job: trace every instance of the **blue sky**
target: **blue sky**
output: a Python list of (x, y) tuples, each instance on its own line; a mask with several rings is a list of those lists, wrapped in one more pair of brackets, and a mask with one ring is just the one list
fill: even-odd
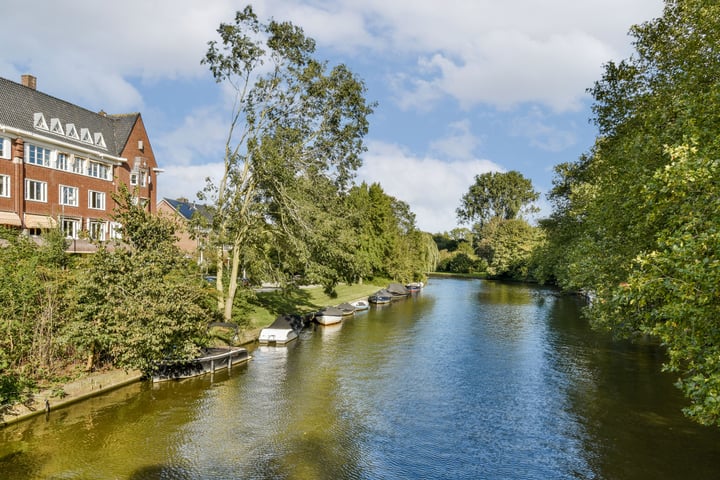
[[(543, 195), (551, 188), (554, 164), (575, 160), (592, 146), (595, 134), (586, 90), (601, 76), (603, 63), (628, 57), (632, 52), (628, 28), (662, 14), (662, 0), (396, 0), (263, 0), (251, 2), (260, 19), (290, 20), (318, 42), (318, 57), (332, 64), (343, 63), (367, 83), (369, 100), (378, 102), (366, 139), (367, 151), (356, 181), (379, 182), (387, 193), (410, 204), (420, 229), (431, 232), (449, 231), (456, 226), (455, 209), (476, 175), (490, 171), (520, 170)], [(195, 198), (206, 177), (219, 174), (229, 117), (226, 94), (200, 62), (220, 22), (228, 22), (249, 2), (229, 0), (126, 0), (117, 3), (92, 0), (41, 1), (27, 0), (4, 10), (4, 25), (0, 32), (0, 76), (18, 81), (25, 72), (37, 76), (39, 90), (87, 108), (112, 113), (141, 112), (157, 159), (163, 171), (159, 180), (159, 196)], [(540, 206), (547, 213), (548, 205), (541, 199)]]

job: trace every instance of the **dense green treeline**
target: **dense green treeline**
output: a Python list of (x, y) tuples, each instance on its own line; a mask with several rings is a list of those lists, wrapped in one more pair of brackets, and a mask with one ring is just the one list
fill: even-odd
[(459, 222), (470, 224), (472, 228), (457, 228), (449, 232), (433, 235), (440, 251), (439, 272), (487, 275), (488, 277), (527, 281), (535, 280), (534, 251), (542, 244), (543, 234), (540, 229), (529, 224), (523, 215), (537, 211), (533, 204), (539, 197), (530, 180), (516, 171), (506, 173), (492, 172), (476, 175), (475, 180), (461, 200), (457, 213)]
[(542, 222), (548, 242), (537, 252), (539, 277), (570, 290), (586, 290), (594, 300), (587, 312), (595, 325), (627, 338), (645, 334), (662, 341), (670, 355), (665, 368), (678, 374), (678, 385), (692, 402), (685, 412), (699, 423), (720, 425), (720, 268), (720, 174), (718, 160), (720, 152), (720, 4), (705, 0), (666, 1), (663, 16), (631, 28), (636, 54), (621, 62), (607, 64), (602, 78), (589, 90), (594, 99), (593, 112), (599, 135), (592, 150), (576, 162), (559, 165), (550, 198), (555, 208), (550, 218)]

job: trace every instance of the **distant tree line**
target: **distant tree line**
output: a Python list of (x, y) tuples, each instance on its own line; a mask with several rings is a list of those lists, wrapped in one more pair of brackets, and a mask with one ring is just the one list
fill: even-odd
[(529, 224), (523, 215), (537, 211), (533, 203), (540, 197), (533, 187), (531, 181), (517, 171), (503, 172), (490, 172), (476, 175), (475, 180), (461, 200), (457, 215), (459, 223), (471, 224), (471, 229), (461, 227), (433, 236), (440, 252), (438, 271), (467, 274), (481, 274), (489, 277), (528, 281), (534, 281), (533, 252), (542, 240), (542, 232)]

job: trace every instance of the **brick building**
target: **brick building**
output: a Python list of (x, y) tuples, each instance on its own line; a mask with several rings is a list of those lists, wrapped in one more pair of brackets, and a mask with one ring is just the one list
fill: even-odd
[(140, 203), (153, 213), (156, 208), (157, 176), (159, 170), (140, 113), (112, 115), (102, 112), (96, 113), (38, 91), (35, 76), (23, 75), (21, 84), (0, 77), (0, 225), (16, 228), (30, 235), (39, 235), (42, 230), (60, 226), (70, 241), (70, 252), (94, 251), (91, 239), (104, 241), (116, 236), (117, 225), (110, 220), (115, 205), (111, 195), (122, 183), (128, 186)]
[[(207, 239), (209, 232), (209, 227), (212, 217), (210, 211), (203, 205), (198, 205), (194, 202), (190, 202), (186, 199), (174, 199), (164, 198), (157, 203), (157, 213), (170, 219), (176, 225), (176, 245), (189, 256), (193, 257), (199, 265), (205, 264), (206, 260), (205, 255), (205, 251), (207, 247)], [(201, 217), (199, 224), (207, 224), (207, 227), (202, 227), (191, 222), (197, 216)]]

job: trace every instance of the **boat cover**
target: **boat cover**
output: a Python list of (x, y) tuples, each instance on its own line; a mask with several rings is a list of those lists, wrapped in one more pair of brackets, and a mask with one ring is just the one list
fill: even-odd
[(284, 315), (279, 315), (269, 327), (266, 328), (271, 329), (291, 329), (297, 331), (301, 330), (303, 327), (303, 321), (302, 316), (296, 315), (282, 314)]
[(392, 294), (395, 295), (407, 295), (409, 292), (405, 286), (399, 283), (390, 283), (387, 288), (386, 290)]
[(318, 313), (318, 315), (338, 316), (342, 316), (344, 312), (340, 309), (336, 307), (330, 306), (329, 307), (325, 307), (321, 309)]

